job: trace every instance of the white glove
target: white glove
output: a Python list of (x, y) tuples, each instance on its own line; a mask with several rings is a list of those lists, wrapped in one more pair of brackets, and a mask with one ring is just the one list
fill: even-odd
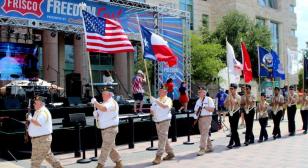
[(91, 104), (95, 104), (97, 102), (96, 98), (92, 98), (91, 100)]
[(31, 114), (28, 114), (27, 121), (31, 121), (33, 117), (32, 116)]
[(194, 112), (193, 117), (195, 120), (199, 118), (198, 117)]
[(98, 118), (99, 115), (97, 110), (95, 110), (94, 112), (93, 110), (93, 115), (95, 119), (99, 119)]
[(150, 98), (150, 102), (153, 103), (157, 100), (155, 98), (151, 96)]

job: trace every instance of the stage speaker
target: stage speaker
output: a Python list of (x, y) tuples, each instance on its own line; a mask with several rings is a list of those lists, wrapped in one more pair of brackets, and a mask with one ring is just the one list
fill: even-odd
[(21, 102), (16, 98), (8, 98), (4, 100), (4, 103), (5, 109), (20, 109), (21, 107)]
[(71, 73), (66, 75), (66, 96), (69, 97), (81, 97), (82, 93), (82, 91), (81, 78), (79, 73)]
[(76, 106), (80, 104), (82, 104), (81, 98), (79, 97), (67, 97), (69, 106)]
[(68, 114), (67, 117), (66, 115), (62, 121), (63, 127), (69, 127), (78, 125), (83, 126), (87, 125), (86, 124), (86, 120), (85, 113), (74, 113), (72, 114)]

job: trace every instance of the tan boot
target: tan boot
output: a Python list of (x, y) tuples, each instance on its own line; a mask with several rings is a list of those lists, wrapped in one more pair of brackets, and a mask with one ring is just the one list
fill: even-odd
[(172, 153), (167, 153), (169, 154), (162, 159), (165, 160), (170, 160), (174, 158), (176, 156)]
[(161, 156), (156, 155), (155, 159), (152, 161), (153, 165), (156, 165), (161, 163)]
[(197, 154), (197, 156), (201, 156), (205, 154), (205, 149), (203, 149), (201, 148)]
[(117, 163), (116, 161), (116, 166), (113, 168), (123, 168), (123, 166), (122, 161), (118, 161)]
[(99, 164), (95, 167), (98, 168), (104, 168), (104, 166), (102, 164), (98, 163)]
[(212, 148), (207, 148), (206, 150), (205, 148), (205, 153), (209, 153), (214, 151), (213, 150)]

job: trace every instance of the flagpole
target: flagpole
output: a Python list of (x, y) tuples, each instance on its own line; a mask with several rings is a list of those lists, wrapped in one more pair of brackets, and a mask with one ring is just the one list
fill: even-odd
[(260, 60), (259, 45), (260, 44), (257, 44), (257, 48), (258, 58), (258, 72), (259, 70), (258, 74), (259, 72), (258, 76), (259, 90), (260, 98), (261, 96), (261, 82), (260, 69), (261, 69), (260, 65), (261, 67)]
[[(92, 71), (90, 57), (90, 53), (88, 52), (86, 52), (87, 58), (88, 60), (89, 72), (91, 87), (92, 98), (96, 97), (94, 95), (93, 79), (92, 75)], [(86, 49), (85, 45), (86, 41), (86, 34), (85, 29), (86, 31), (85, 26), (85, 24), (84, 19), (81, 20), (83, 20), (84, 36), (83, 47), (83, 51), (87, 50)], [(84, 9), (86, 5), (85, 3), (81, 3), (79, 7), (80, 7), (81, 11), (84, 10)], [(95, 112), (96, 109), (95, 104), (93, 104), (93, 108)], [(96, 126), (98, 122), (97, 121), (96, 119)], [(82, 17), (83, 18), (83, 14)]]
[(303, 53), (303, 95), (305, 92), (305, 53), (307, 52)]
[[(140, 37), (141, 46), (142, 50), (141, 48), (141, 54), (144, 55), (144, 48), (143, 39), (141, 31), (140, 23), (139, 18), (137, 13), (136, 15), (137, 21), (139, 28), (139, 32), (141, 39)], [(143, 58), (144, 65), (146, 73), (147, 83), (148, 84), (149, 96), (152, 97), (151, 92), (150, 82), (148, 73), (147, 64), (146, 60)]]
[[(230, 73), (229, 75), (230, 72), (229, 67), (228, 63), (229, 65), (228, 61), (229, 63), (228, 58), (228, 52), (227, 50), (226, 59), (227, 63), (228, 77), (228, 86), (226, 87), (229, 87), (230, 83)], [(228, 44), (227, 43), (227, 36), (226, 39), (226, 49)]]

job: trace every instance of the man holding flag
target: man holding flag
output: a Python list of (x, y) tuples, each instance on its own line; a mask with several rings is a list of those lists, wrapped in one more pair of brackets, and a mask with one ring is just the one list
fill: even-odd
[[(85, 11), (84, 9), (86, 5), (84, 4), (85, 3), (81, 4), (84, 27), (86, 45), (87, 51), (91, 52), (110, 53), (110, 54), (126, 52), (133, 52), (134, 48), (129, 40), (122, 27), (117, 21), (110, 19), (97, 17)], [(94, 112), (93, 113), (94, 117), (98, 122), (99, 129), (101, 129), (102, 137), (102, 143), (101, 154), (99, 158), (97, 168), (103, 168), (108, 156), (116, 163), (116, 168), (121, 168), (123, 167), (120, 156), (115, 148), (115, 139), (118, 132), (118, 124), (119, 120), (118, 115), (119, 108), (117, 103), (112, 97), (113, 94), (108, 90), (104, 90), (102, 94), (103, 99), (104, 103), (98, 103), (95, 98), (92, 97), (91, 103), (94, 104)], [(89, 69), (90, 77), (92, 88), (92, 96), (94, 97), (94, 92), (92, 78), (91, 65), (89, 61)], [(97, 109), (99, 110), (95, 110), (95, 106)], [(90, 58), (87, 59), (90, 61)]]
[[(247, 84), (246, 84), (245, 95), (244, 94), (241, 98), (241, 105), (243, 110), (246, 127), (245, 141), (244, 143), (246, 146), (254, 142), (253, 126), (255, 110), (255, 103), (256, 99), (255, 98), (251, 93), (251, 85)], [(241, 46), (243, 62), (244, 68), (243, 66), (243, 71), (244, 79), (245, 83), (248, 83), (253, 79), (251, 66), (250, 57), (248, 52), (246, 48), (246, 46), (244, 42), (241, 42)]]

